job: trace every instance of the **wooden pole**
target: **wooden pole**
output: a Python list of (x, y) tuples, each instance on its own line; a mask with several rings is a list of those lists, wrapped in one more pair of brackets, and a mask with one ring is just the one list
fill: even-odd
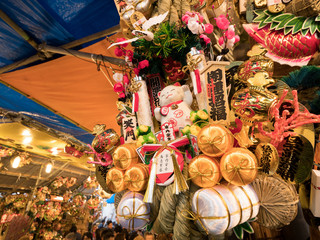
[(39, 49), (40, 51), (45, 53), (49, 52), (50, 53), (57, 53), (59, 54), (72, 56), (88, 60), (93, 62), (96, 63), (100, 61), (105, 62), (110, 62), (111, 64), (118, 65), (126, 65), (126, 61), (122, 59), (101, 55), (79, 51), (74, 50), (66, 49), (59, 47), (49, 46), (44, 44), (40, 44)]
[(0, 18), (4, 21), (13, 29), (26, 41), (34, 48), (36, 49), (38, 48), (38, 44), (17, 24), (4, 12), (0, 9)]
[(32, 200), (36, 192), (38, 184), (39, 184), (39, 181), (41, 177), (41, 173), (43, 168), (43, 165), (41, 165), (39, 172), (38, 177), (37, 179), (31, 195), (30, 194), (29, 200), (26, 207), (25, 212), (28, 212), (29, 211), (31, 206)]
[[(115, 26), (110, 28), (91, 35), (71, 42), (63, 45), (59, 47), (67, 49), (76, 47), (81, 45), (98, 39), (118, 32), (120, 31), (120, 27), (121, 26), (117, 25)], [(39, 55), (41, 54), (37, 54), (32, 56), (18, 61), (4, 67), (0, 68), (0, 74), (10, 71), (14, 70), (15, 69), (35, 62), (39, 60), (43, 60), (43, 56)], [(46, 60), (47, 59), (51, 58), (51, 56), (46, 56)]]

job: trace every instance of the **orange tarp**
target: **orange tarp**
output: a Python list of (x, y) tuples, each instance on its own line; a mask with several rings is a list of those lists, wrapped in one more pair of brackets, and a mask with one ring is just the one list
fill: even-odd
[[(116, 107), (117, 95), (101, 71), (97, 71), (97, 66), (93, 62), (85, 61), (73, 56), (65, 56), (55, 60), (13, 72), (0, 75), (0, 79), (24, 93), (53, 109), (59, 114), (64, 115), (85, 128), (92, 130), (95, 124), (101, 123), (106, 124), (107, 128), (112, 128), (119, 132), (119, 127), (116, 123), (116, 116), (118, 112)], [(116, 57), (114, 54), (114, 48), (107, 50), (109, 43), (107, 40), (103, 40), (82, 50), (89, 53), (103, 54), (101, 55)], [(123, 35), (116, 34), (109, 39), (114, 39)], [(112, 78), (112, 70), (109, 69), (110, 77)], [(107, 62), (106, 66), (111, 66)]]

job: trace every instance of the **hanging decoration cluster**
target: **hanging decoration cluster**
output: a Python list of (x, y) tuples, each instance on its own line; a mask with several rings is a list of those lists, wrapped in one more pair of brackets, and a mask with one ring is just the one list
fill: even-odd
[[(117, 104), (119, 112), (116, 120), (121, 128), (121, 137), (112, 129), (108, 129), (102, 124), (96, 126), (94, 132), (96, 136), (90, 147), (95, 160), (97, 180), (107, 193), (116, 193), (115, 202), (119, 223), (130, 230), (137, 230), (145, 227), (157, 233), (173, 234), (173, 239), (203, 239), (203, 235), (222, 235), (233, 229), (238, 239), (243, 237), (243, 231), (254, 232), (249, 222), (255, 221), (263, 226), (275, 229), (291, 223), (297, 214), (299, 197), (293, 184), (301, 186), (310, 180), (314, 153), (313, 149), (314, 133), (306, 135), (300, 130), (320, 122), (320, 116), (310, 113), (298, 100), (298, 93), (281, 80), (274, 78), (274, 61), (295, 66), (306, 65), (319, 46), (319, 40), (316, 35), (319, 25), (319, 11), (313, 6), (308, 6), (318, 13), (310, 17), (298, 15), (291, 6), (276, 2), (261, 7), (257, 0), (254, 7), (261, 10), (254, 11), (241, 1), (239, 10), (231, 6), (214, 8), (205, 1), (157, 1), (153, 4), (147, 0), (139, 2), (116, 1), (123, 34), (129, 39), (119, 38), (109, 46), (117, 56), (125, 58), (128, 64), (124, 71), (114, 70), (114, 90), (119, 96)], [(240, 64), (228, 62), (235, 46), (241, 39), (242, 27), (240, 23), (239, 14), (243, 17), (247, 13), (247, 25), (242, 26), (259, 44), (254, 45), (247, 53), (248, 59)], [(311, 204), (316, 200), (316, 195), (311, 197)]]

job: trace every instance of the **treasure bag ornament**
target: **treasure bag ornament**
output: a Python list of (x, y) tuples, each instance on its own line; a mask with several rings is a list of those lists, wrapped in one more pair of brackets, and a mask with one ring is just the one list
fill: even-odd
[(232, 148), (234, 143), (234, 138), (230, 131), (222, 125), (218, 124), (211, 124), (202, 128), (197, 137), (197, 142), (200, 149), (204, 154), (209, 156), (212, 157), (220, 157), (226, 152)]
[(220, 161), (220, 170), (224, 179), (230, 183), (238, 186), (250, 184), (256, 177), (258, 172), (258, 163), (256, 158), (254, 154), (250, 150), (243, 148), (233, 148), (224, 154)]
[(137, 192), (145, 190), (147, 186), (149, 175), (148, 166), (142, 163), (140, 163), (133, 165), (133, 166), (126, 170), (124, 177), (124, 181), (127, 187), (130, 191), (134, 191)]
[(229, 184), (221, 184), (223, 185), (218, 185), (211, 188), (206, 188), (198, 190), (194, 195), (192, 201), (192, 212), (189, 212), (193, 220), (195, 220), (199, 227), (204, 230), (209, 234), (218, 235), (224, 233), (225, 231), (245, 222), (257, 215), (259, 210), (259, 200), (257, 195), (251, 186), (249, 185), (239, 187)]
[(126, 143), (122, 145), (121, 145), (115, 149), (115, 150), (112, 156), (114, 165), (117, 168), (121, 170), (125, 170), (137, 163), (139, 162), (138, 154), (137, 153), (135, 144), (131, 143)]
[(133, 192), (126, 192), (121, 199), (121, 200), (117, 208), (117, 216), (121, 225), (122, 226), (130, 231), (142, 229), (149, 221), (150, 215), (150, 210), (149, 205), (143, 202), (143, 195), (139, 193)]
[(113, 192), (120, 192), (126, 189), (126, 185), (124, 181), (124, 171), (113, 167), (107, 172), (106, 179), (106, 184), (108, 188), (109, 189)]
[(220, 181), (221, 177), (220, 169), (218, 161), (214, 158), (209, 157), (203, 154), (200, 155), (192, 159), (189, 165), (188, 171), (189, 173), (189, 177), (193, 183), (200, 187), (212, 187), (218, 183)]
[(150, 175), (147, 189), (145, 195), (144, 201), (151, 203), (153, 198), (153, 193), (155, 182), (159, 185), (166, 186), (170, 184), (174, 181), (175, 186), (173, 191), (177, 194), (188, 189), (188, 186), (181, 172), (183, 167), (184, 161), (183, 153), (178, 150), (178, 147), (184, 146), (190, 144), (188, 137), (184, 137), (168, 143), (160, 144), (146, 144), (142, 146), (143, 151), (149, 154), (154, 154), (151, 161), (150, 170)]

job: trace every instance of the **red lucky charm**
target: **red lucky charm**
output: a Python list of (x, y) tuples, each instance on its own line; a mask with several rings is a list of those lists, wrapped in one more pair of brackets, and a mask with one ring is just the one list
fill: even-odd
[(190, 144), (188, 137), (184, 137), (164, 145), (158, 144), (147, 144), (143, 145), (142, 150), (145, 152), (156, 152), (153, 157), (149, 166), (150, 168), (150, 175), (148, 185), (145, 196), (144, 201), (147, 202), (153, 202), (153, 195), (154, 187), (155, 183), (162, 186), (166, 186), (170, 184), (175, 181), (174, 193), (179, 195), (179, 193), (187, 190), (188, 186), (181, 172), (183, 168), (184, 162), (184, 158), (181, 152), (176, 148)]
[(65, 146), (65, 153), (72, 155), (76, 150), (77, 149), (73, 146), (69, 144)]

